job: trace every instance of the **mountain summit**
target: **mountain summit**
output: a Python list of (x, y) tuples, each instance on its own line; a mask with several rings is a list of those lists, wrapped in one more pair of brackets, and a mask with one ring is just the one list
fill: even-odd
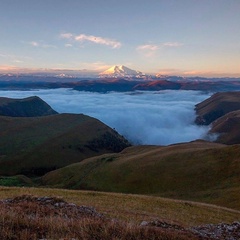
[(100, 77), (138, 77), (142, 75), (142, 72), (130, 69), (125, 66), (121, 65), (122, 66), (116, 66), (116, 65), (112, 67), (99, 74)]

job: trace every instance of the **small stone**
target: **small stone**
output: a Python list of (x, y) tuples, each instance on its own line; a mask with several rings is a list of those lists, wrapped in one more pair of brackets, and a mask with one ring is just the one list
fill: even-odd
[(140, 225), (141, 226), (147, 226), (148, 224), (148, 222), (146, 221), (142, 221)]

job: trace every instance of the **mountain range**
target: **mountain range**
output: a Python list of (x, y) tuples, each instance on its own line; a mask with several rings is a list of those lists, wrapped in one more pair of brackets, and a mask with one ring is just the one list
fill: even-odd
[(26, 75), (22, 74), (18, 75), (10, 74), (12, 75), (6, 74), (0, 75), (0, 89), (5, 90), (15, 90), (38, 89), (71, 88), (80, 91), (85, 91), (106, 93), (112, 91), (122, 92), (131, 91), (155, 91), (172, 89), (177, 90), (196, 90), (212, 92), (235, 91), (240, 89), (240, 79), (236, 78), (213, 78), (191, 77), (188, 78), (179, 76), (167, 76), (163, 75), (151, 76), (145, 75), (138, 71), (133, 70), (123, 66), (114, 66), (103, 72), (99, 76), (91, 77), (75, 77), (65, 74), (59, 74), (50, 76), (48, 75), (32, 75), (30, 74)]
[(220, 77), (212, 77), (192, 76), (170, 75), (165, 75), (161, 73), (144, 73), (141, 71), (132, 69), (123, 65), (115, 65), (101, 72), (97, 70), (93, 71), (85, 69), (81, 70), (57, 69), (40, 69), (35, 71), (25, 70), (23, 69), (18, 71), (8, 72), (0, 72), (0, 81), (11, 80), (15, 80), (19, 81), (24, 78), (33, 77), (37, 79), (41, 77), (43, 81), (53, 81), (54, 79), (58, 81), (68, 81), (72, 80), (72, 81), (80, 79), (86, 79), (109, 78), (124, 78), (131, 79), (154, 80), (158, 80), (179, 81), (186, 82), (191, 81), (195, 82), (222, 81), (239, 81), (240, 79), (239, 77), (230, 77), (226, 76)]

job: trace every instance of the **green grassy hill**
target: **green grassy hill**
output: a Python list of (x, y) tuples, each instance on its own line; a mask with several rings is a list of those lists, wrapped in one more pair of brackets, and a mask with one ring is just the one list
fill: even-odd
[(0, 175), (13, 175), (17, 174), (36, 175), (42, 175), (48, 171), (74, 163), (93, 156), (100, 155), (104, 153), (114, 152), (118, 152), (130, 145), (127, 141), (115, 131), (98, 120), (82, 114), (58, 114), (49, 116), (39, 117), (17, 118), (0, 116)]
[(22, 117), (30, 117), (45, 116), (50, 115), (57, 114), (57, 112), (51, 108), (48, 104), (38, 97), (36, 96), (32, 96), (34, 97), (30, 97), (22, 99), (14, 99), (10, 98), (0, 97), (0, 114), (1, 116)]
[(117, 154), (108, 154), (88, 159), (76, 164), (71, 165), (49, 173), (42, 177), (43, 184), (50, 186), (75, 189), (86, 189), (93, 190), (151, 195), (204, 202), (217, 204), (223, 206), (240, 209), (240, 145), (228, 146), (200, 141), (195, 142), (172, 145), (164, 147), (158, 146), (137, 146), (128, 148)]

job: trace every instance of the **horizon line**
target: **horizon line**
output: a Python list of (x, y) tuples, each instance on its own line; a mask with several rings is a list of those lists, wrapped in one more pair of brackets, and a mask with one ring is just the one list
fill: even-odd
[[(112, 67), (108, 67), (103, 69), (82, 69), (60, 68), (29, 68), (25, 67), (7, 66), (0, 66), (0, 74), (16, 74), (14, 75), (21, 74), (40, 74), (38, 73), (45, 74), (49, 74), (60, 73), (64, 74), (64, 72), (68, 72), (77, 74), (92, 75), (96, 75), (96, 76), (100, 75), (100, 73), (105, 71), (114, 66), (126, 66), (124, 65), (112, 65)], [(147, 72), (141, 74), (148, 76), (154, 76), (158, 75), (169, 76), (193, 77), (214, 78), (240, 78), (240, 73), (231, 73), (211, 71), (187, 71), (171, 69), (167, 70), (163, 69), (163, 70)]]

